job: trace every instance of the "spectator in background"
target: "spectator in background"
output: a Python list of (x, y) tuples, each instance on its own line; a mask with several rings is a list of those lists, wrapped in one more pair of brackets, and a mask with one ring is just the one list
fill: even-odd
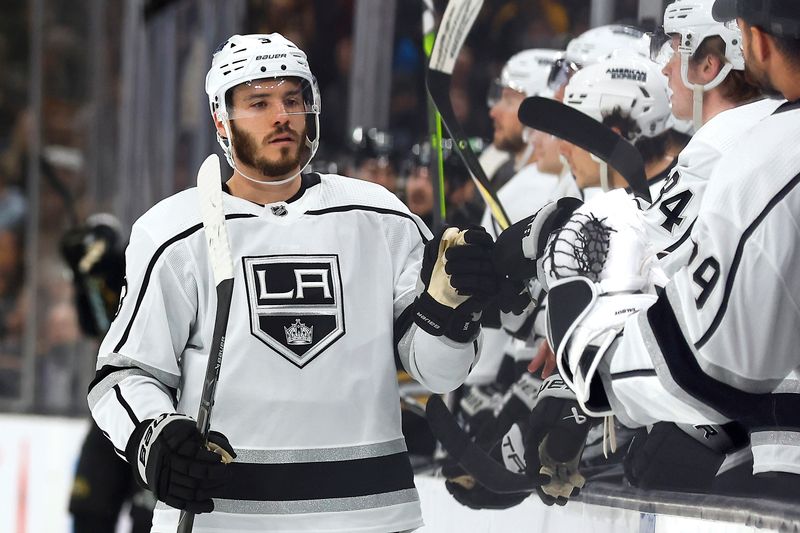
[[(335, 47), (335, 58), (336, 74), (334, 79), (321, 91), (322, 97), (322, 107), (325, 111), (320, 116), (323, 145), (320, 150), (329, 155), (333, 152), (344, 151), (347, 147), (345, 143), (348, 136), (347, 128), (348, 118), (348, 108), (346, 104), (349, 98), (350, 78), (352, 63), (352, 39), (350, 35), (345, 35), (337, 41)], [(329, 159), (335, 160), (336, 156)]]
[[(429, 165), (417, 164), (411, 167), (407, 175), (405, 182), (405, 202), (411, 212), (420, 217), (429, 229), (433, 229), (433, 211), (437, 206), (437, 201), (434, 197), (434, 193), (431, 173)], [(416, 144), (414, 148), (420, 147)]]
[(354, 154), (356, 178), (379, 184), (397, 195), (397, 173), (395, 163), (393, 159), (393, 135), (373, 128), (366, 130), (362, 128), (356, 128), (351, 135), (351, 144)]
[(8, 229), (0, 229), (0, 397), (8, 398), (18, 396), (19, 390), (21, 360), (20, 360), (25, 307), (23, 296), (23, 260), (21, 240), (18, 234)]
[(27, 202), (25, 197), (21, 190), (17, 187), (7, 183), (7, 177), (4, 170), (0, 167), (0, 229), (17, 229), (21, 227), (24, 221), (27, 210)]

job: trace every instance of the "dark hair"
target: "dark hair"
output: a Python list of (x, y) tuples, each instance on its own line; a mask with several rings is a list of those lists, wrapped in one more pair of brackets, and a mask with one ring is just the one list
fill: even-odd
[[(611, 112), (603, 117), (602, 123), (608, 127), (618, 129), (621, 136), (632, 142), (642, 156), (645, 163), (651, 162), (661, 158), (666, 154), (670, 145), (671, 137), (669, 130), (659, 135), (652, 137), (640, 136), (641, 130), (634, 119), (628, 115), (622, 112), (621, 108), (617, 105)], [(638, 136), (637, 140), (633, 140)]]
[[(724, 98), (738, 104), (749, 102), (757, 98), (762, 95), (761, 90), (756, 86), (747, 81), (744, 71), (735, 70), (731, 70), (719, 87), (721, 93)], [(720, 36), (712, 36), (705, 39), (700, 45), (691, 60), (695, 64), (700, 62), (708, 56), (712, 55), (724, 63), (725, 59), (726, 43)]]

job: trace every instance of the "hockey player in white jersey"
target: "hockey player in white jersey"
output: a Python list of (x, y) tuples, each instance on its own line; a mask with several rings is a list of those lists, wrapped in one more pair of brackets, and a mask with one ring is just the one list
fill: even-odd
[[(511, 124), (515, 125), (515, 132), (522, 144), (515, 152), (515, 171), (508, 181), (495, 191), (511, 222), (515, 222), (535, 212), (543, 205), (558, 198), (557, 194), (566, 189), (568, 195), (577, 196), (579, 192), (569, 176), (540, 172), (529, 128), (524, 128), (517, 117), (519, 104), (525, 97), (551, 94), (547, 86), (547, 80), (554, 62), (563, 55), (562, 51), (543, 49), (531, 49), (517, 53), (508, 60), (492, 89), (489, 100), (491, 115), (495, 120), (495, 137), (510, 134)], [(484, 343), (483, 356), (467, 379), (467, 385), (480, 385), (492, 382), (497, 374), (501, 359), (510, 339), (509, 334), (504, 330), (498, 313), (488, 310), (483, 319), (484, 333)], [(485, 208), (481, 224), (494, 239), (502, 230), (492, 216), (490, 208)], [(465, 405), (472, 401), (467, 391)], [(502, 117), (512, 116), (514, 121)]]
[(192, 417), (197, 412), (215, 316), (216, 296), (194, 187), (160, 202), (134, 224), (127, 254), (127, 289), (116, 317), (101, 346), (89, 400), (93, 416), (140, 481), (159, 497), (153, 520), (153, 532), (174, 531), (180, 508), (197, 514), (195, 532), (238, 531), (391, 532), (413, 530), (423, 523), (400, 425), (395, 353), (409, 374), (435, 393), (450, 391), (461, 383), (478, 356), (480, 310), (497, 287), (489, 259), (493, 241), (484, 231), (452, 228), (432, 239), (425, 226), (392, 195), (377, 185), (335, 175), (301, 174), (318, 147), (320, 97), (304, 53), (279, 34), (232, 36), (215, 53), (205, 82), (218, 139), (234, 171), (222, 197), (235, 267), (233, 295), (211, 429), (208, 452)]
[(677, 164), (662, 189), (653, 194), (653, 204), (645, 213), (648, 237), (658, 252), (665, 274), (670, 275), (687, 262), (691, 251), (690, 235), (708, 179), (721, 154), (728, 150), (733, 142), (757, 122), (775, 110), (778, 102), (761, 99), (761, 92), (744, 77), (744, 59), (741, 49), (741, 32), (735, 24), (723, 24), (714, 20), (711, 11), (714, 0), (678, 0), (666, 7), (663, 31), (652, 38), (652, 52), (655, 59), (664, 65), (663, 71), (669, 80), (673, 113), (678, 119), (694, 121), (695, 134), (679, 155)]
[[(520, 124), (521, 138), (524, 144), (524, 151), (520, 151), (520, 159), (517, 164), (517, 171), (503, 187), (497, 189), (498, 196), (512, 223), (534, 212), (545, 203), (554, 199), (559, 186), (564, 187), (560, 173), (556, 172), (544, 172), (539, 169), (538, 158), (532, 136), (534, 132)], [(503, 68), (500, 78), (495, 83), (494, 96), (490, 98), (491, 107), (506, 105), (513, 99), (517, 101), (511, 110), (516, 115), (522, 98), (533, 96), (553, 96), (547, 85), (548, 77), (555, 62), (564, 55), (562, 51), (545, 49), (530, 49), (518, 53), (511, 57)], [(486, 209), (481, 225), (491, 234), (496, 237), (502, 230), (491, 217), (491, 211)], [(574, 186), (570, 192), (577, 194)]]
[[(756, 474), (771, 472), (773, 482), (796, 486), (800, 465), (798, 442), (797, 345), (796, 274), (800, 257), (794, 236), (800, 204), (796, 186), (800, 179), (800, 154), (796, 143), (800, 89), (800, 6), (790, 0), (763, 3), (717, 0), (713, 14), (719, 21), (736, 17), (741, 29), (747, 75), (765, 92), (784, 96), (788, 101), (745, 133), (721, 158), (712, 172), (691, 236), (693, 249), (688, 265), (680, 268), (659, 295), (646, 293), (653, 280), (654, 250), (649, 248), (639, 211), (618, 197), (612, 211), (607, 203), (588, 204), (574, 214), (565, 227), (551, 235), (543, 256), (543, 277), (552, 301), (558, 299), (566, 303), (549, 309), (549, 336), (557, 351), (559, 370), (587, 412), (598, 416), (612, 412), (628, 425), (645, 425), (664, 420), (697, 425), (726, 423), (735, 420), (748, 427)], [(784, 488), (779, 497), (795, 497)], [(790, 228), (790, 238), (780, 238)], [(541, 243), (542, 234), (531, 237)]]
[[(674, 163), (669, 147), (672, 120), (667, 81), (657, 64), (637, 54), (622, 49), (604, 60), (579, 70), (571, 79), (565, 88), (563, 103), (578, 110), (611, 128), (636, 146), (644, 158), (646, 178), (658, 189)], [(561, 148), (585, 200), (603, 191), (626, 186), (624, 179), (612, 168), (600, 161), (587, 151), (566, 141), (561, 141)]]
[[(672, 122), (666, 78), (661, 74), (659, 65), (640, 55), (621, 52), (610, 58), (582, 69), (571, 78), (565, 91), (564, 103), (605, 124), (636, 145), (641, 151), (646, 163), (647, 176), (660, 184), (674, 161), (669, 151), (669, 132)], [(529, 372), (523, 372), (521, 376), (514, 375), (513, 384), (498, 407), (493, 405), (496, 417), (475, 432), (475, 440), (482, 448), (499, 450), (511, 425), (526, 417), (535, 404), (539, 383)], [(625, 187), (625, 180), (613, 169), (602, 170), (604, 165), (584, 150), (570, 144), (564, 151), (572, 173), (584, 194), (601, 193), (601, 176), (606, 175), (606, 188)], [(464, 486), (457, 475), (452, 475), (447, 487), (458, 501), (471, 507), (500, 508), (516, 505), (524, 499), (525, 493), (496, 495), (481, 487)], [(518, 364), (507, 362), (514, 357), (526, 358), (525, 365), (543, 342), (546, 304), (542, 304), (532, 316), (534, 322), (528, 325), (528, 338), (518, 340), (527, 348), (514, 350), (504, 363), (504, 367), (520, 368)], [(547, 503), (554, 503), (557, 498), (541, 492), (540, 497)], [(562, 200), (559, 204), (577, 205), (581, 202), (575, 198)], [(517, 275), (504, 269), (509, 263), (498, 265), (504, 274)], [(520, 222), (511, 227), (522, 230), (524, 224)], [(509, 239), (510, 234), (504, 233), (502, 238)], [(518, 242), (519, 236), (511, 238)]]

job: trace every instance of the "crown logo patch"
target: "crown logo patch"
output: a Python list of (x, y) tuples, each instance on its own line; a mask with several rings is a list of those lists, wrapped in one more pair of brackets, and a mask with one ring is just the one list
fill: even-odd
[(264, 352), (265, 357), (276, 353), (297, 367), (302, 369), (344, 335), (345, 331), (342, 286), (338, 257), (334, 255), (266, 255), (243, 257), (242, 262), (245, 276), (250, 314), (250, 333), (271, 349)]
[(300, 321), (300, 319), (295, 319), (295, 322), (289, 327), (283, 327), (286, 338), (287, 345), (308, 345), (312, 344), (313, 332), (313, 326), (309, 327)]

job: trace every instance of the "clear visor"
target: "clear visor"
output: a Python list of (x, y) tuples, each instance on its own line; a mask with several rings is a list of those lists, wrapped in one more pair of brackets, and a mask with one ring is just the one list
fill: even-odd
[(486, 101), (488, 109), (494, 107), (500, 100), (502, 96), (503, 91), (502, 90), (503, 88), (498, 77), (491, 82), (488, 92)]
[[(292, 77), (293, 78), (271, 78), (248, 81), (234, 87), (228, 93), (226, 101), (229, 121), (235, 121), (237, 127), (244, 128), (251, 132), (265, 132), (272, 131), (281, 124), (288, 122), (293, 129), (302, 130), (306, 117), (319, 113), (314, 104), (314, 95), (312, 85), (305, 79)], [(296, 121), (297, 125), (291, 125)]]
[(674, 54), (674, 50), (672, 44), (672, 37), (664, 32), (663, 29), (650, 34), (650, 56), (651, 60), (663, 67), (671, 60)]
[(499, 105), (511, 108), (518, 106), (520, 101), (525, 95), (519, 91), (503, 84), (499, 78), (496, 78), (490, 86), (487, 97), (487, 105), (489, 109)]
[(563, 58), (557, 60), (552, 67), (548, 79), (548, 88), (554, 92), (556, 92), (569, 81), (572, 76), (580, 69), (580, 65)]

